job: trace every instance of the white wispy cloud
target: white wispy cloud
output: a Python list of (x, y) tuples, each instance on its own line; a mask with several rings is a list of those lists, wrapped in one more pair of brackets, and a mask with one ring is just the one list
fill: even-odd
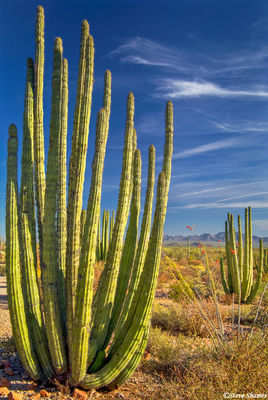
[[(209, 192), (212, 193), (222, 191), (231, 191), (252, 186), (254, 186), (262, 184), (267, 183), (266, 181), (256, 181), (254, 182), (246, 183), (231, 185), (226, 184), (222, 186), (218, 187), (212, 187), (210, 188), (197, 191), (185, 193), (177, 195), (175, 196), (178, 198), (188, 197), (195, 196), (199, 196)], [(220, 200), (218, 201), (223, 201), (232, 199), (236, 198), (247, 197), (251, 195), (251, 193), (247, 193), (245, 196), (245, 194), (237, 196), (232, 197), (228, 199)], [(259, 192), (258, 195), (268, 193), (268, 192)], [(201, 186), (202, 185), (206, 184), (203, 182), (201, 182)], [(172, 186), (176, 188), (176, 184)]]
[(263, 89), (254, 88), (250, 90), (244, 90), (230, 89), (224, 88), (214, 83), (209, 82), (205, 81), (200, 82), (196, 81), (186, 81), (178, 79), (163, 79), (158, 86), (156, 90), (156, 96), (171, 99), (177, 99), (185, 97), (198, 97), (203, 96), (220, 97), (224, 98), (229, 97), (253, 97), (268, 98), (268, 88), (261, 88)]
[(197, 203), (184, 205), (172, 206), (168, 208), (172, 210), (181, 209), (195, 209), (226, 208), (226, 209), (233, 208), (245, 208), (249, 206), (253, 208), (268, 208), (268, 201), (248, 201), (246, 202), (233, 202), (221, 203), (213, 202), (201, 203)]
[(253, 227), (261, 231), (262, 231), (268, 235), (268, 219), (263, 219), (259, 220), (254, 220), (252, 221)]
[[(148, 65), (156, 67), (162, 67), (205, 77), (210, 76), (224, 76), (232, 74), (234, 76), (248, 70), (263, 68), (268, 65), (268, 46), (256, 46), (252, 49), (246, 48), (236, 49), (231, 51), (219, 46), (214, 46), (209, 43), (202, 42), (202, 51), (180, 48), (175, 48), (141, 37), (134, 37), (128, 39), (109, 54), (109, 56), (118, 56), (122, 62), (134, 64)], [(194, 46), (199, 48), (201, 46)]]
[(232, 200), (242, 198), (252, 197), (261, 196), (267, 194), (268, 194), (268, 193), (266, 190), (265, 192), (251, 193), (241, 195), (237, 196), (234, 196), (223, 199), (217, 200), (216, 203), (219, 203)]
[(182, 60), (184, 58), (180, 52), (163, 45), (142, 37), (129, 38), (124, 44), (119, 46), (108, 55), (110, 56), (114, 56), (116, 55), (120, 57), (121, 62), (162, 67), (170, 68), (178, 71), (179, 70), (184, 72), (189, 71), (193, 68), (186, 65), (189, 63), (183, 63)]
[(186, 158), (205, 153), (222, 149), (232, 147), (240, 147), (241, 143), (238, 139), (234, 138), (229, 138), (231, 139), (227, 139), (216, 141), (199, 146), (177, 153), (173, 154), (173, 159), (179, 159)]
[(252, 121), (243, 121), (231, 123), (227, 122), (219, 122), (211, 121), (211, 124), (221, 131), (236, 133), (253, 132), (268, 132), (268, 122)]

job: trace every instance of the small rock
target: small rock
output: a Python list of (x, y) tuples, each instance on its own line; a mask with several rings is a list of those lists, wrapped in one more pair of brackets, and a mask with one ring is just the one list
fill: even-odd
[(0, 380), (0, 387), (6, 387), (8, 388), (11, 384), (11, 382), (9, 381), (10, 380), (4, 377), (1, 377)]
[(6, 387), (0, 387), (0, 397), (3, 397), (8, 396), (9, 392), (8, 388)]
[(9, 367), (5, 367), (4, 371), (5, 373), (6, 374), (10, 376), (14, 376), (14, 371)]
[(31, 396), (36, 393), (32, 390), (28, 390), (27, 392), (27, 396)]
[(22, 400), (23, 396), (23, 394), (21, 393), (16, 392), (12, 391), (8, 393), (8, 400)]
[(43, 389), (39, 392), (41, 397), (49, 398), (50, 397), (50, 393)]
[(144, 352), (143, 357), (147, 360), (149, 360), (151, 358), (151, 354), (149, 352), (145, 351)]
[(82, 390), (75, 388), (73, 392), (72, 396), (74, 399), (83, 400), (87, 400), (88, 396), (88, 393)]
[(39, 386), (34, 382), (30, 384), (29, 388), (30, 390), (34, 390)]
[(31, 400), (39, 400), (41, 396), (40, 393), (35, 393), (35, 394), (31, 396)]

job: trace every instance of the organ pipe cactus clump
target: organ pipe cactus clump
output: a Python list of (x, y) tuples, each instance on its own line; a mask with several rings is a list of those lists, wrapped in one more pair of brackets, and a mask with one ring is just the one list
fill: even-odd
[[(54, 47), (49, 148), (45, 175), (43, 116), (44, 30), (44, 9), (39, 6), (37, 12), (35, 61), (28, 59), (23, 122), (23, 141), (20, 192), (17, 183), (17, 159), (18, 139), (15, 125), (9, 126), (7, 178), (6, 227), (7, 252), (6, 259), (9, 307), (14, 337), (19, 357), (24, 367), (33, 379), (56, 378), (87, 389), (106, 386), (110, 388), (123, 383), (137, 367), (147, 342), (152, 304), (156, 287), (161, 253), (161, 247), (171, 173), (171, 162), (173, 147), (173, 105), (168, 101), (166, 108), (166, 135), (163, 166), (158, 178), (155, 212), (151, 229), (155, 175), (155, 146), (149, 147), (149, 160), (147, 189), (140, 234), (138, 228), (140, 209), (141, 177), (141, 158), (134, 126), (134, 96), (131, 92), (128, 97), (122, 169), (117, 210), (109, 223), (109, 214), (105, 210), (103, 220), (103, 236), (100, 240), (100, 209), (104, 163), (109, 127), (111, 96), (111, 71), (105, 72), (103, 106), (97, 115), (95, 150), (92, 166), (91, 186), (86, 210), (82, 210), (82, 200), (90, 117), (94, 63), (94, 45), (87, 21), (83, 21), (82, 28), (76, 102), (73, 126), (72, 149), (69, 166), (68, 200), (66, 194), (66, 157), (68, 102), (68, 63), (63, 57), (62, 40), (56, 37)], [(104, 268), (95, 295), (93, 289), (95, 263), (98, 253), (105, 259)], [(37, 275), (37, 266), (41, 265), (41, 283)], [(35, 230), (37, 218), (38, 236)]]
[(264, 256), (263, 251), (263, 242), (260, 238), (259, 253), (259, 264), (257, 270), (257, 276), (255, 284), (253, 280), (253, 257), (252, 234), (251, 208), (249, 207), (245, 209), (245, 224), (244, 243), (243, 245), (241, 222), (241, 218), (238, 214), (238, 242), (236, 242), (236, 233), (234, 227), (233, 215), (228, 213), (227, 220), (225, 223), (225, 246), (227, 269), (227, 280), (222, 258), (220, 261), (221, 274), (224, 291), (228, 294), (236, 294), (238, 299), (246, 303), (251, 303), (256, 295), (260, 285), (262, 277)]

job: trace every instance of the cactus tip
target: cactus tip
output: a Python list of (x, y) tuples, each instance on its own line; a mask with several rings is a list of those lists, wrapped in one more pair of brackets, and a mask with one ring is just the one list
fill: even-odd
[(89, 33), (89, 24), (87, 20), (85, 20), (87, 19), (83, 20), (81, 26), (82, 34), (85, 34), (87, 36)]
[(11, 124), (9, 127), (8, 132), (9, 132), (9, 136), (12, 137), (17, 137), (17, 128), (15, 124)]
[(39, 5), (37, 7), (37, 14), (41, 16), (45, 15), (44, 14), (44, 10), (43, 6)]
[(88, 41), (89, 47), (94, 47), (94, 41), (92, 35), (89, 35), (88, 37)]
[(54, 40), (54, 50), (56, 50), (62, 52), (63, 50), (62, 43), (62, 39), (60, 37), (56, 37)]
[(32, 58), (28, 57), (30, 58), (27, 58), (27, 67), (33, 67), (34, 63)]

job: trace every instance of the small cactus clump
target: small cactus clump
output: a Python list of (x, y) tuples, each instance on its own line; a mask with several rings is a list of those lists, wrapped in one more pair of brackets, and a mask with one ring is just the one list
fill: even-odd
[[(82, 210), (82, 203), (92, 97), (94, 64), (94, 45), (87, 20), (82, 22), (79, 68), (76, 101), (73, 125), (72, 146), (68, 174), (69, 178), (67, 195), (67, 171), (66, 164), (68, 101), (68, 62), (63, 57), (62, 39), (56, 38), (54, 44), (49, 150), (45, 172), (43, 112), (44, 38), (44, 10), (40, 5), (37, 10), (35, 61), (28, 58), (23, 123), (23, 141), (20, 191), (17, 182), (17, 160), (18, 142), (16, 125), (9, 126), (6, 204), (6, 263), (9, 307), (14, 338), (21, 364), (34, 380), (54, 379), (87, 389), (104, 387), (113, 388), (122, 383), (133, 373), (139, 362), (147, 342), (152, 304), (156, 287), (161, 254), (161, 248), (171, 173), (171, 163), (173, 147), (173, 107), (171, 101), (166, 102), (166, 131), (163, 166), (158, 178), (155, 212), (151, 229), (155, 175), (155, 147), (150, 145), (147, 188), (140, 234), (138, 227), (140, 211), (141, 177), (141, 156), (134, 127), (134, 93), (128, 94), (122, 169), (117, 209), (110, 219), (109, 212), (103, 210), (102, 239), (100, 233), (100, 217), (103, 171), (109, 128), (111, 97), (111, 71), (105, 71), (103, 105), (98, 114), (90, 191), (86, 210)], [(104, 266), (95, 294), (93, 290), (95, 261), (102, 258)]]
[(251, 208), (249, 207), (245, 209), (245, 222), (244, 245), (243, 242), (241, 224), (241, 218), (238, 214), (238, 242), (236, 242), (236, 233), (234, 228), (233, 215), (228, 213), (227, 221), (225, 223), (225, 246), (227, 269), (227, 280), (222, 257), (220, 261), (222, 282), (224, 290), (227, 294), (236, 294), (238, 300), (247, 303), (251, 303), (257, 293), (261, 282), (263, 269), (263, 260), (264, 256), (263, 251), (263, 242), (260, 238), (259, 257), (259, 264), (257, 270), (257, 277), (255, 283), (253, 281), (253, 257), (252, 234), (251, 212)]

